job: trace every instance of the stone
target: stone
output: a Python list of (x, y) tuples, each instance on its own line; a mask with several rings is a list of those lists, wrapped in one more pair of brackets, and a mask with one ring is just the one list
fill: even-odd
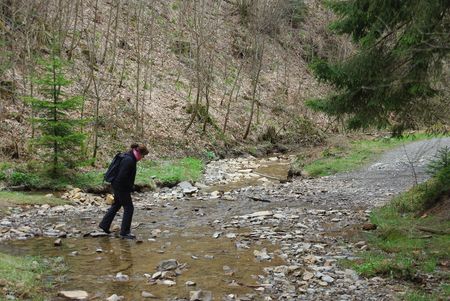
[(321, 278), (322, 280), (328, 283), (330, 283), (334, 282), (334, 278), (331, 278), (333, 277), (327, 275), (323, 275)]
[(267, 250), (265, 248), (260, 251), (256, 250), (254, 250), (254, 255), (259, 261), (270, 260), (271, 258), (271, 256), (267, 254)]
[(152, 275), (151, 276), (152, 279), (157, 279), (161, 278), (162, 274), (162, 273), (163, 272), (159, 271), (157, 272)]
[(210, 199), (216, 199), (220, 197), (220, 192), (218, 191), (214, 191), (210, 193)]
[(318, 261), (316, 257), (317, 256), (312, 255), (308, 255), (304, 257), (303, 256), (303, 261), (304, 259), (305, 263), (309, 264), (313, 264)]
[(255, 212), (251, 214), (250, 214), (247, 216), (251, 218), (260, 217), (264, 217), (273, 216), (273, 212), (271, 211), (258, 211), (260, 212)]
[(219, 238), (222, 233), (223, 232), (214, 232), (213, 237), (214, 239), (215, 237), (217, 240), (218, 236)]
[(151, 236), (154, 237), (159, 237), (159, 235), (160, 235), (162, 231), (159, 229), (153, 229), (151, 232)]
[(363, 230), (370, 231), (375, 230), (377, 229), (377, 225), (371, 223), (367, 223), (363, 225), (362, 228)]
[(90, 233), (89, 232), (89, 236), (96, 238), (99, 237), (103, 237), (108, 236), (108, 234), (102, 231), (95, 231)]
[(88, 298), (88, 294), (86, 291), (78, 290), (75, 290), (71, 291), (60, 291), (58, 294), (58, 296), (71, 300), (87, 300)]
[(200, 290), (196, 291), (190, 291), (190, 301), (211, 301), (212, 299), (212, 293), (209, 291), (205, 291)]
[(106, 204), (111, 205), (114, 203), (114, 196), (111, 194), (107, 194), (105, 198), (105, 202)]
[(129, 280), (129, 276), (124, 274), (121, 273), (123, 272), (118, 272), (120, 273), (117, 273), (115, 278), (116, 278), (117, 281), (127, 281)]
[(54, 246), (62, 246), (62, 240), (60, 239), (56, 239), (54, 242)]
[(310, 279), (314, 278), (314, 274), (310, 272), (307, 271), (303, 273), (303, 275), (302, 279), (305, 281), (312, 280)]
[(151, 293), (146, 291), (142, 291), (141, 296), (144, 298), (157, 298)]
[(299, 223), (296, 224), (297, 227), (305, 229), (309, 229), (310, 228), (306, 225), (299, 222)]
[(193, 281), (186, 281), (185, 285), (188, 286), (194, 286), (197, 284)]
[(112, 295), (105, 300), (110, 301), (119, 301), (124, 300), (124, 296), (119, 296), (116, 294), (114, 294)]
[(185, 195), (189, 195), (194, 193), (198, 191), (198, 188), (194, 186), (190, 183), (186, 181), (185, 181), (178, 183), (178, 187), (183, 191), (181, 192)]
[(176, 278), (177, 274), (175, 271), (171, 270), (167, 271), (163, 271), (161, 274), (161, 278), (166, 279), (172, 279)]
[(176, 259), (168, 259), (170, 260), (165, 260), (160, 262), (158, 266), (158, 269), (162, 271), (173, 270), (174, 270), (178, 267), (178, 263)]
[(166, 280), (157, 280), (157, 283), (163, 285), (172, 286), (176, 285), (176, 282), (172, 280), (164, 279)]
[(233, 239), (237, 237), (236, 233), (228, 233), (224, 236), (226, 236), (226, 238)]
[(346, 278), (349, 278), (353, 280), (354, 281), (360, 280), (359, 279), (359, 277), (356, 271), (349, 269), (345, 269), (344, 274)]
[(360, 248), (366, 244), (366, 242), (364, 241), (360, 241), (354, 244), (355, 247)]
[(226, 266), (223, 266), (223, 270), (225, 274), (225, 275), (229, 276), (233, 276), (234, 274), (234, 273), (233, 269), (228, 266), (224, 265)]

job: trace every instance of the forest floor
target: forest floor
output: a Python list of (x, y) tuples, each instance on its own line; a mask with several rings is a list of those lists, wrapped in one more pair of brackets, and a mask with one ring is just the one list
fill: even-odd
[[(423, 235), (414, 241), (424, 241), (439, 238), (442, 256), (435, 259), (432, 269), (412, 269), (405, 262), (381, 273), (363, 271), (357, 267), (376, 267), (376, 262), (364, 261), (365, 252), (376, 251), (377, 246), (369, 241), (374, 226), (368, 221), (371, 214), (394, 197), (427, 179), (426, 166), (438, 148), (450, 144), (450, 138), (437, 138), (411, 143), (386, 153), (370, 164), (355, 171), (317, 178), (299, 178), (286, 182), (288, 158), (281, 155), (263, 159), (251, 157), (213, 161), (207, 165), (203, 179), (194, 185), (184, 183), (155, 192), (138, 193), (134, 195), (135, 213), (132, 230), (139, 238), (135, 241), (126, 241), (97, 233), (97, 225), (108, 206), (77, 191), (67, 194), (77, 204), (56, 206), (40, 205), (10, 208), (10, 214), (0, 220), (0, 250), (5, 253), (63, 257), (70, 270), (63, 279), (57, 279), (56, 284), (49, 292), (54, 296), (58, 290), (85, 290), (89, 295), (104, 299), (113, 295), (124, 296), (126, 300), (136, 300), (151, 295), (162, 300), (211, 300), (211, 296), (216, 300), (395, 300), (399, 297), (414, 300), (438, 300), (448, 295), (448, 251), (449, 237), (446, 228), (449, 217), (441, 217), (439, 230), (431, 235)], [(117, 230), (120, 223), (120, 214), (112, 229)], [(416, 242), (411, 252), (421, 252)], [(55, 242), (56, 238), (62, 238), (61, 246)], [(409, 273), (398, 275), (398, 269)], [(382, 262), (387, 262), (389, 258), (382, 258)]]

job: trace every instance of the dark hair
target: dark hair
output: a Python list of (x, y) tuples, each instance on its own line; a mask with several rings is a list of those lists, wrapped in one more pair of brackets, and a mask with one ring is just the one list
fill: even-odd
[(136, 143), (133, 143), (130, 145), (130, 149), (137, 149), (141, 154), (143, 156), (147, 155), (149, 152), (146, 146), (145, 145), (141, 145)]

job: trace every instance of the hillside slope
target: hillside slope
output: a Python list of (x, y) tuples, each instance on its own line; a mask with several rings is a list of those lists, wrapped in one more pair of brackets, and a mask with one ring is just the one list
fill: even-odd
[[(33, 130), (29, 120), (33, 113), (23, 100), (23, 96), (40, 96), (34, 79), (43, 74), (38, 60), (49, 56), (58, 47), (60, 56), (68, 62), (65, 70), (66, 76), (73, 81), (66, 94), (84, 96), (84, 107), (78, 114), (90, 122), (83, 129), (89, 137), (86, 153), (90, 157), (94, 147), (98, 147), (98, 159), (125, 147), (134, 140), (149, 143), (153, 156), (169, 156), (218, 151), (252, 141), (264, 139), (286, 143), (308, 143), (317, 132), (315, 127), (325, 122), (324, 118), (312, 114), (303, 105), (304, 100), (322, 95), (330, 89), (318, 83), (306, 67), (313, 56), (333, 55), (338, 59), (345, 57), (352, 49), (347, 40), (331, 36), (326, 27), (333, 15), (317, 0), (288, 2), (284, 1), (130, 1), (116, 0), (38, 1), (11, 0), (3, 2), (1, 13), (0, 100), (1, 154), (4, 158), (33, 156), (28, 150), (29, 138), (40, 133)], [(253, 102), (254, 111), (247, 139), (243, 139), (250, 117)], [(226, 131), (223, 126), (228, 115)]]

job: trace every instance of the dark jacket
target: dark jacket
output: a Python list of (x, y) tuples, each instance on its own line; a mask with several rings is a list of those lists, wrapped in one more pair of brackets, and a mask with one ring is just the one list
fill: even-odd
[(137, 161), (132, 151), (124, 153), (124, 156), (119, 165), (119, 169), (117, 175), (114, 179), (111, 184), (113, 189), (115, 193), (131, 193), (134, 188), (134, 184), (136, 173), (136, 165)]

